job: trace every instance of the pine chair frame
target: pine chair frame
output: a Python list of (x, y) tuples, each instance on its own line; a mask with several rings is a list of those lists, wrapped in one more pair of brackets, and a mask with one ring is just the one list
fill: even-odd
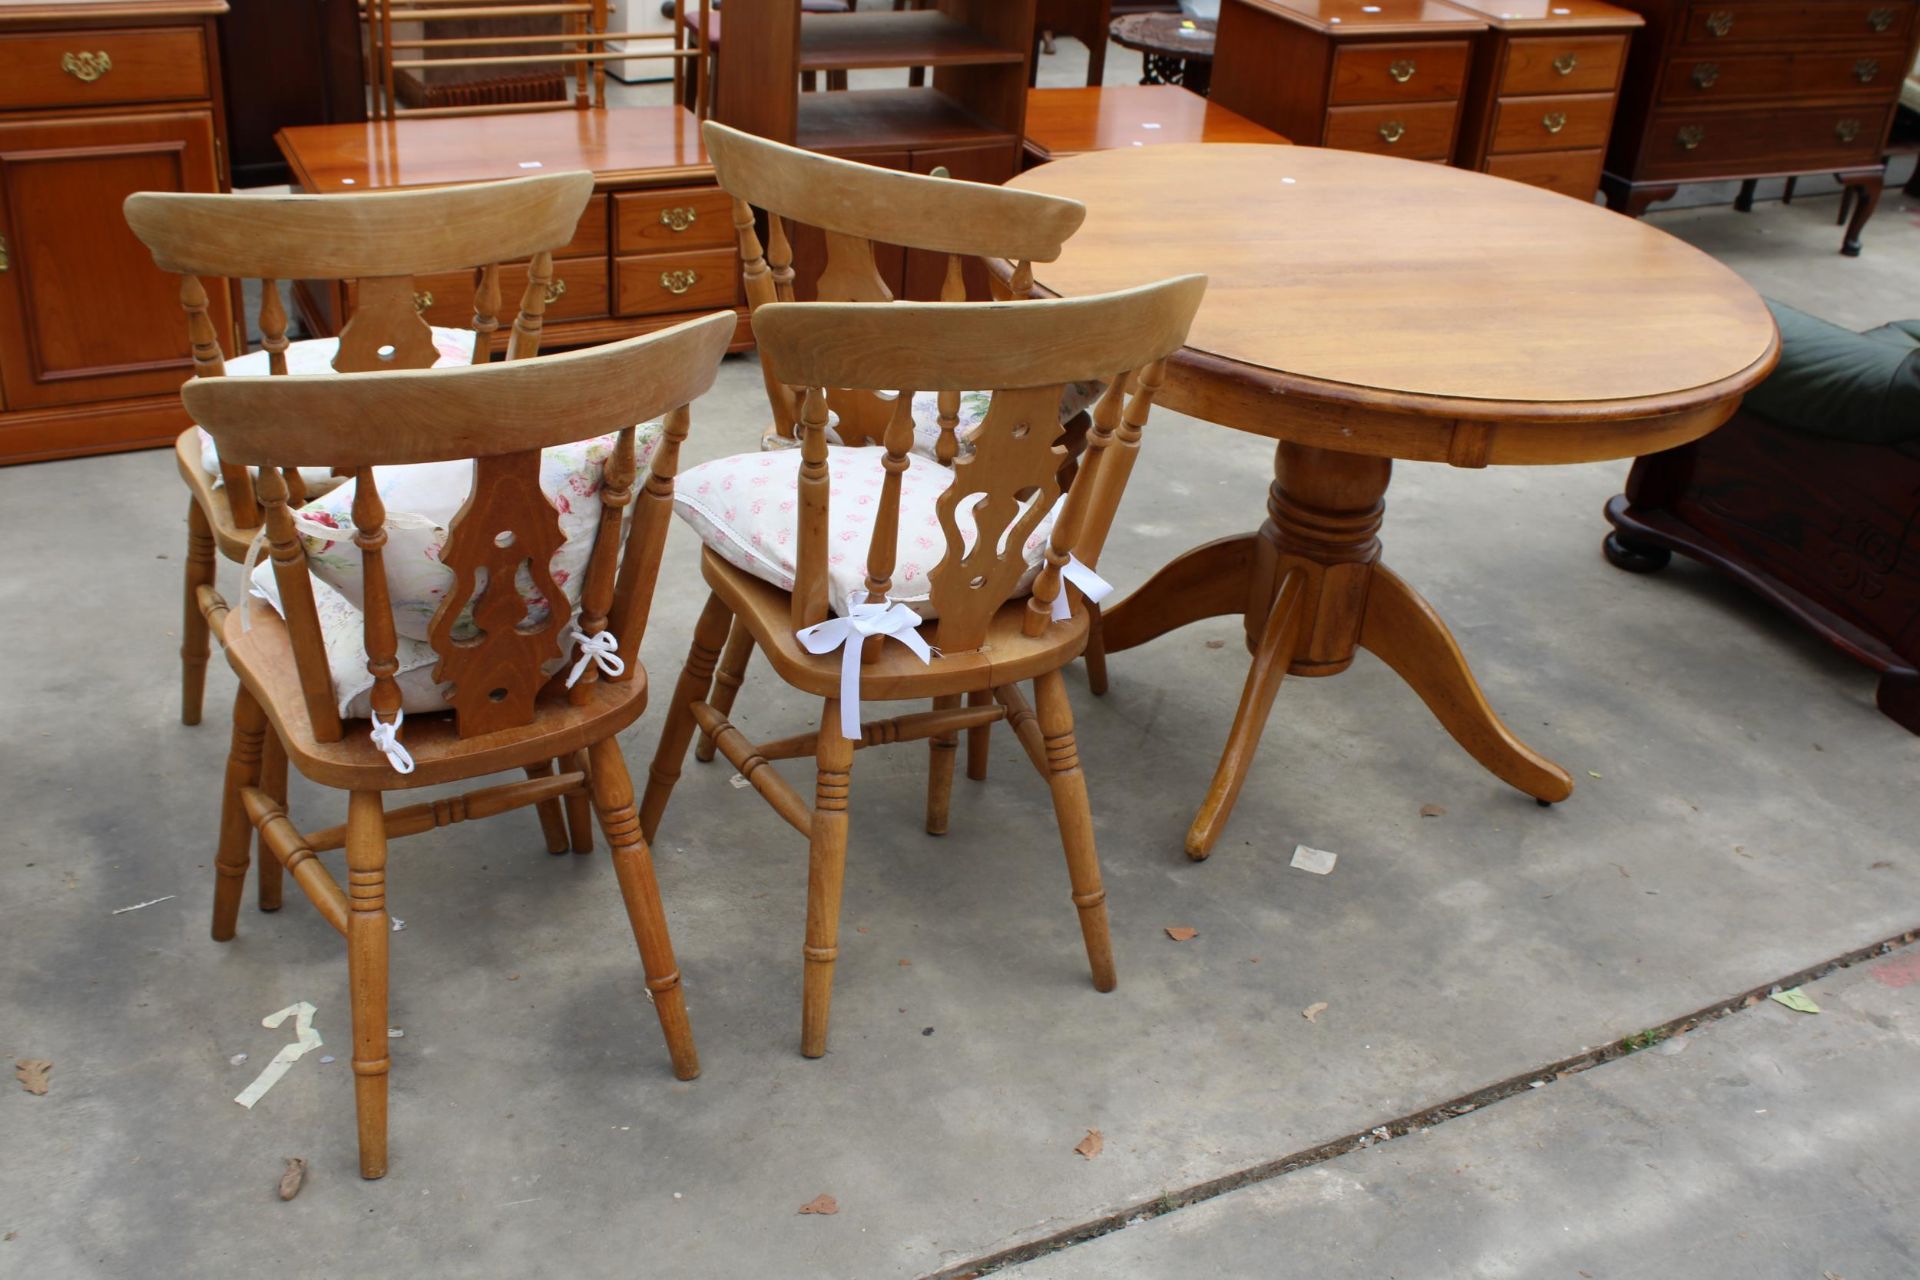
[[(182, 392), (188, 408), (236, 465), (258, 465), (271, 558), (284, 615), (226, 619), (224, 647), (240, 679), (221, 816), (212, 928), (217, 942), (233, 938), (254, 833), (348, 943), (361, 1172), (372, 1179), (386, 1172), (387, 980), (386, 848), (388, 839), (543, 802), (590, 787), (677, 1076), (692, 1079), (699, 1066), (647, 843), (639, 835), (630, 777), (615, 736), (644, 711), (647, 685), (638, 659), (671, 513), (673, 482), (690, 403), (709, 388), (732, 334), (732, 316), (722, 312), (639, 338), (566, 355), (485, 366), (370, 373), (359, 377), (196, 378)], [(474, 458), (473, 491), (453, 523), (442, 558), (457, 578), (429, 628), (437, 680), (453, 682), (453, 711), (406, 720), (402, 740), (414, 757), (412, 773), (395, 772), (378, 743), (348, 729), (339, 715), (309, 577), (281, 467), (328, 466), (351, 473), (356, 484), (352, 515), (365, 578), (364, 640), (377, 722), (394, 723), (402, 709), (383, 550), (387, 537), (375, 466)], [(557, 512), (538, 487), (542, 448), (618, 431), (603, 477), (602, 510), (576, 619), (557, 606), (537, 625), (513, 583), (524, 564), (548, 601), (562, 601), (544, 566), (561, 539)], [(262, 784), (261, 743), (270, 733), (309, 780), (350, 792), (346, 825), (304, 835), (287, 817), (284, 798)], [(612, 630), (624, 671), (604, 677), (593, 662), (574, 686), (542, 671), (561, 656), (561, 636), (571, 624), (590, 637)], [(388, 791), (474, 779), (512, 768), (527, 770), (529, 779), (388, 811), (382, 797)], [(665, 414), (665, 432), (635, 497), (635, 423)], [(344, 891), (313, 854), (344, 846), (349, 876)], [(457, 639), (453, 621), (470, 604), (479, 635)], [(590, 764), (554, 774), (551, 762), (578, 754)]]
[[(474, 268), (473, 363), (488, 362), (502, 304), (499, 264), (528, 257), (529, 280), (512, 323), (506, 354), (509, 361), (538, 355), (554, 250), (568, 242), (592, 193), (593, 176), (584, 170), (430, 191), (278, 196), (137, 192), (125, 201), (125, 217), (163, 270), (177, 273), (197, 378), (226, 373), (219, 335), (209, 317), (205, 278), (261, 280), (260, 327), (272, 377), (287, 374), (288, 319), (277, 285), (285, 279), (357, 279), (358, 299), (332, 366), (340, 373), (432, 366), (438, 357), (413, 276)], [(219, 488), (202, 468), (198, 433), (191, 427), (176, 440), (176, 463), (190, 492), (181, 649), (183, 724), (200, 723), (211, 642), (229, 608), (217, 589), (215, 552), (243, 564), (261, 525), (260, 498), (250, 471), (223, 458)], [(539, 815), (552, 853), (591, 850), (591, 824), (584, 792), (542, 804)], [(265, 745), (267, 776), (284, 795), (285, 751), (274, 740)], [(296, 469), (282, 472), (293, 505), (306, 501), (305, 487)], [(277, 892), (263, 873), (262, 907), (278, 906)]]
[[(1088, 611), (1062, 577), (1071, 558), (1097, 565), (1169, 355), (1181, 346), (1206, 284), (1204, 277), (1189, 276), (1100, 297), (1007, 304), (767, 304), (755, 318), (761, 360), (778, 380), (802, 387), (796, 576), (792, 592), (783, 592), (706, 552), (702, 571), (712, 589), (667, 714), (640, 812), (641, 831), (653, 838), (697, 726), (779, 815), (809, 837), (810, 857), (802, 1016), (802, 1053), (813, 1058), (825, 1052), (845, 855), (851, 758), (859, 747), (930, 739), (927, 831), (946, 831), (957, 733), (1005, 720), (1051, 789), (1094, 984), (1106, 992), (1115, 982), (1102, 885), (1062, 671), (1088, 641)], [(874, 389), (952, 390), (989, 387), (994, 395), (971, 455), (954, 462), (955, 478), (936, 505), (947, 551), (930, 575), (936, 655), (924, 666), (902, 646), (877, 636), (863, 642), (861, 694), (869, 700), (932, 699), (932, 710), (864, 724), (856, 741), (840, 730), (840, 653), (814, 656), (797, 644), (794, 632), (829, 618), (827, 387)], [(819, 731), (756, 745), (710, 700), (715, 661), (730, 629), (747, 631), (789, 685), (823, 699)], [(1025, 571), (1024, 543), (1060, 492), (1058, 399), (1064, 383), (1105, 379), (1081, 469), (1055, 521), (1042, 566), (1025, 601), (1013, 596)], [(902, 475), (912, 465), (940, 465), (911, 455), (911, 417), (901, 408), (884, 433), (883, 479), (863, 583), (869, 599), (882, 600), (890, 589), (898, 542)], [(812, 807), (768, 763), (810, 754), (818, 771)], [(978, 534), (971, 552), (964, 548), (960, 519), (968, 511)], [(1067, 590), (1069, 617), (1055, 621), (1052, 603)], [(1035, 686), (1031, 705), (1017, 685), (1030, 678)]]

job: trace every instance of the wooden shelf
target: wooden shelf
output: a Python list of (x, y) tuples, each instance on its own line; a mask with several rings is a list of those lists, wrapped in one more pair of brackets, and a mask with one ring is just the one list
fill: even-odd
[(1018, 136), (981, 118), (932, 87), (883, 90), (854, 90), (799, 94), (796, 145), (805, 149), (826, 152), (901, 150), (1004, 140), (1015, 142)]
[(799, 69), (806, 71), (964, 65), (1025, 65), (1026, 50), (996, 45), (975, 29), (937, 10), (919, 11), (879, 11), (809, 15), (800, 25)]

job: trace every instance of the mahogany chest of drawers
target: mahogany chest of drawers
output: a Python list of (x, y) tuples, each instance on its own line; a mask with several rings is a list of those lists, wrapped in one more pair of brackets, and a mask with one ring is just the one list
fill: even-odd
[(1602, 186), (1611, 207), (1636, 215), (1686, 182), (1833, 173), (1850, 189), (1852, 213), (1841, 252), (1858, 254), (1862, 229), (1877, 201), (1884, 176), (1883, 152), (1906, 68), (1913, 63), (1917, 0), (1614, 0), (1644, 16), (1648, 27), (1633, 43), (1616, 126), (1609, 145)]

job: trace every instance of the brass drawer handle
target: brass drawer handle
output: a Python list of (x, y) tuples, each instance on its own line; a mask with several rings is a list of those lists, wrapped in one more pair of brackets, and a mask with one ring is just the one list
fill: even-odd
[(692, 268), (661, 272), (659, 278), (661, 286), (674, 295), (682, 295), (689, 291), (699, 280), (699, 274)]
[(0, 274), (9, 271), (10, 262), (7, 241), (4, 235), (0, 235)]
[(1708, 62), (1697, 64), (1692, 73), (1691, 79), (1697, 87), (1704, 90), (1710, 88), (1716, 83), (1720, 73), (1720, 69), (1717, 63)]
[(1416, 66), (1412, 60), (1400, 59), (1389, 65), (1388, 72), (1391, 78), (1397, 83), (1403, 84), (1408, 82), (1415, 74)]
[(1379, 126), (1378, 131), (1379, 136), (1388, 144), (1396, 143), (1404, 136), (1405, 130), (1404, 124), (1398, 120), (1391, 120)]
[(550, 281), (546, 287), (544, 294), (545, 303), (552, 305), (567, 293), (567, 284), (564, 279), (556, 278)]
[(659, 213), (659, 222), (675, 233), (683, 233), (695, 224), (697, 215), (694, 208), (685, 206), (664, 207)]
[(1866, 21), (1869, 28), (1876, 33), (1884, 32), (1890, 28), (1894, 20), (1895, 12), (1892, 8), (1880, 7), (1872, 10), (1868, 13)]
[(60, 64), (63, 71), (84, 83), (94, 82), (112, 70), (114, 64), (106, 51), (92, 52), (83, 52), (78, 53), (70, 52), (65, 53)]
[(431, 291), (415, 291), (412, 296), (413, 304), (417, 313), (422, 313), (434, 305), (434, 296)]
[(1564, 76), (1571, 74), (1578, 65), (1577, 55), (1570, 52), (1556, 57), (1551, 64), (1558, 74)]
[(1677, 133), (1676, 140), (1682, 149), (1690, 151), (1696, 149), (1705, 138), (1705, 129), (1698, 125), (1687, 125), (1680, 128)]
[(1546, 114), (1542, 119), (1542, 125), (1549, 134), (1557, 134), (1563, 129), (1567, 121), (1566, 113), (1558, 111), (1554, 111)]
[(1733, 26), (1734, 16), (1730, 11), (1718, 10), (1708, 14), (1705, 25), (1710, 34), (1717, 38), (1726, 36)]
[(1860, 121), (1850, 118), (1841, 120), (1835, 125), (1835, 135), (1841, 143), (1852, 143), (1860, 135)]
[(1877, 77), (1881, 66), (1876, 59), (1860, 59), (1854, 65), (1852, 72), (1855, 79), (1862, 84), (1867, 84)]

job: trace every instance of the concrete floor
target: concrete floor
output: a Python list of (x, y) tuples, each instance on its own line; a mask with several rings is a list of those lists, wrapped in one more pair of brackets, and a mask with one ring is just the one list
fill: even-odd
[[(1231, 829), (1208, 864), (1180, 853), (1246, 667), (1236, 621), (1202, 623), (1117, 659), (1105, 699), (1070, 678), (1110, 895), (1121, 987), (1104, 996), (1089, 987), (1046, 794), (1002, 732), (988, 783), (959, 785), (950, 836), (921, 835), (922, 749), (864, 752), (859, 761), (831, 1054), (809, 1062), (796, 1053), (805, 844), (717, 767), (689, 767), (655, 850), (706, 1072), (691, 1084), (671, 1079), (606, 857), (546, 857), (530, 814), (429, 833), (399, 845), (390, 871), (395, 1025), (391, 1175), (375, 1184), (355, 1176), (344, 950), (295, 892), (278, 916), (245, 911), (234, 944), (206, 940), (212, 838), (232, 676), (215, 662), (204, 727), (178, 724), (176, 656), (183, 500), (167, 453), (0, 469), (16, 568), (1, 580), (0, 1053), (55, 1061), (47, 1096), (0, 1090), (0, 1274), (66, 1276), (396, 1273), (423, 1275), (907, 1276), (951, 1272), (1119, 1221), (1720, 1003), (1920, 925), (1913, 791), (1920, 744), (1872, 710), (1870, 676), (1699, 568), (1632, 578), (1600, 560), (1601, 509), (1627, 464), (1469, 472), (1406, 464), (1396, 478), (1384, 536), (1389, 561), (1441, 608), (1508, 722), (1579, 780), (1571, 801), (1544, 811), (1481, 772), (1371, 657), (1338, 680), (1288, 683)], [(1036, 1262), (1034, 1274), (1165, 1274), (1179, 1257), (1205, 1274), (1704, 1275), (1672, 1261), (1671, 1245), (1743, 1229), (1756, 1203), (1788, 1216), (1802, 1251), (1750, 1256), (1746, 1277), (1913, 1275), (1911, 1228), (1881, 1230), (1912, 1182), (1885, 1143), (1912, 1123), (1912, 986), (1841, 1017), (1784, 1024), (1764, 1050), (1833, 1102), (1833, 1124), (1716, 1142), (1744, 1066), (1692, 1074), (1741, 1033), (1729, 1019), (1667, 1068), (1641, 1054), (1383, 1151), (1277, 1180), (1257, 1194), (1299, 1206), (1330, 1179), (1359, 1178), (1441, 1252), (1368, 1242), (1354, 1214), (1272, 1210), (1246, 1235), (1225, 1196)], [(1655, 215), (1789, 302), (1855, 325), (1913, 314), (1920, 289), (1920, 211), (1889, 193), (1857, 261), (1838, 257), (1832, 199)], [(1102, 570), (1124, 590), (1182, 549), (1258, 521), (1271, 449), (1209, 425), (1160, 413)], [(691, 534), (674, 530), (644, 657), (657, 685), (671, 684), (701, 597)], [(695, 411), (692, 460), (751, 448), (764, 412), (757, 368), (736, 358)], [(259, 1020), (304, 999), (324, 1040), (250, 1112), (231, 1102), (290, 1035)], [(769, 737), (800, 728), (813, 713), (755, 667), (738, 707), (743, 725)], [(1523, 1199), (1392, 1190), (1451, 1160), (1483, 1167)], [(1580, 1213), (1589, 1243), (1615, 1228), (1647, 1253), (1566, 1252), (1561, 1228)], [(1621, 1156), (1654, 1125), (1672, 1135), (1675, 1163), (1647, 1171)], [(295, 817), (313, 827), (340, 820), (337, 798), (295, 781)], [(285, 1155), (310, 1160), (307, 1188), (289, 1205), (272, 1194)], [(1286, 866), (1296, 842), (1341, 854), (1326, 878)], [(1158, 1254), (1155, 1240), (1189, 1222), (1214, 1252)], [(622, 739), (643, 768), (658, 711)], [(1723, 1196), (1676, 1197), (1673, 1181), (1709, 1178)], [(1580, 1110), (1571, 1095), (1606, 1087), (1626, 1101)], [(1834, 1023), (1869, 1050), (1833, 1058)], [(795, 1212), (821, 1192), (839, 1200), (833, 1217)], [(1073, 1153), (1090, 1127), (1106, 1141), (1096, 1159)]]

